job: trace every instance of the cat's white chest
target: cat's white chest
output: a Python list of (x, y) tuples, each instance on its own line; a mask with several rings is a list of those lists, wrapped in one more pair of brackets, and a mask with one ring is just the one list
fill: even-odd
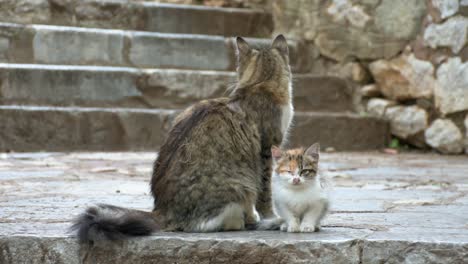
[(290, 99), (288, 103), (281, 108), (282, 113), (281, 124), (281, 131), (283, 135), (283, 138), (287, 136), (288, 131), (293, 118), (294, 112), (294, 110), (292, 102), (292, 86), (290, 83), (288, 88), (289, 92), (289, 95)]

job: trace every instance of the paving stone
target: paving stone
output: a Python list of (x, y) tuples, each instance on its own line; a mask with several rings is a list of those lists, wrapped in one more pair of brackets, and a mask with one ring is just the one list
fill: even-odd
[[(468, 201), (466, 194), (466, 172), (468, 165), (464, 156), (443, 156), (431, 154), (408, 154), (388, 155), (374, 152), (322, 153), (320, 165), (323, 173), (337, 173), (353, 175), (351, 179), (336, 177), (332, 179), (334, 187), (329, 190), (332, 201), (331, 213), (325, 218), (321, 232), (310, 234), (291, 234), (280, 232), (259, 232), (252, 231), (199, 234), (155, 232), (152, 236), (113, 242), (98, 242), (91, 246), (78, 244), (77, 239), (67, 231), (72, 218), (82, 211), (84, 207), (101, 202), (145, 210), (151, 210), (152, 201), (147, 185), (156, 153), (1, 153), (0, 158), (0, 172), (11, 176), (0, 183), (0, 262), (5, 264), (16, 263), (159, 263), (163, 262), (192, 263), (302, 263), (312, 261), (316, 263), (378, 263), (386, 261), (392, 263), (465, 263), (468, 256), (468, 232), (466, 228)], [(450, 182), (449, 186), (433, 189), (426, 185), (429, 174), (433, 183)], [(400, 185), (394, 184), (389, 179), (401, 181)]]
[[(71, 105), (97, 107), (128, 107), (180, 109), (204, 99), (226, 96), (230, 87), (236, 83), (236, 76), (235, 72), (215, 71), (195, 71), (191, 70), (159, 69), (138, 70), (133, 68), (111, 67), (74, 66), (27, 65), (21, 64), (0, 64), (0, 103), (9, 104), (70, 106)], [(352, 86), (340, 78), (299, 74), (294, 76), (294, 102), (296, 111), (353, 111), (352, 97), (354, 92)]]
[(202, 6), (162, 4), (149, 1), (107, 0), (94, 0), (78, 1), (56, 0), (51, 1), (43, 0), (26, 1), (2, 0), (2, 7), (0, 13), (3, 22), (26, 23), (31, 23), (72, 26), (149, 31), (171, 33), (200, 34), (213, 35), (234, 36), (238, 35), (252, 37), (269, 37), (273, 29), (273, 20), (271, 14), (260, 10), (206, 7)]

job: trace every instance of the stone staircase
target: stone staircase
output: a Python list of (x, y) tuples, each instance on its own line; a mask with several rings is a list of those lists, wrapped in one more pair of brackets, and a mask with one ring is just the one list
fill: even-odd
[[(161, 4), (150, 2), (132, 2), (121, 0), (88, 0), (65, 5), (60, 1), (3, 2), (0, 11), (0, 151), (66, 151), (83, 150), (96, 151), (143, 150), (156, 151), (161, 144), (175, 115), (183, 108), (202, 99), (223, 96), (227, 88), (235, 82), (235, 35), (245, 36), (256, 45), (269, 44), (274, 22), (270, 14), (254, 10)], [(301, 43), (290, 39), (291, 62), (294, 73), (294, 98), (297, 111), (291, 137), (291, 145), (307, 145), (319, 140), (324, 147), (333, 147), (338, 150), (360, 150), (381, 148), (387, 144), (390, 132), (386, 123), (373, 118), (356, 114), (353, 102), (355, 94), (352, 84), (335, 77), (306, 75), (308, 53)]]

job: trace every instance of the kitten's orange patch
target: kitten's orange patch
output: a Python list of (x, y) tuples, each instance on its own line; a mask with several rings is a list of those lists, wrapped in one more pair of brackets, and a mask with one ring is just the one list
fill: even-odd
[[(316, 171), (318, 166), (318, 161), (309, 156), (304, 155), (304, 148), (298, 148), (289, 150), (283, 152), (281, 158), (277, 161), (277, 165), (275, 169), (276, 173), (289, 172), (287, 171), (295, 172), (298, 168), (302, 167), (304, 169), (312, 169)], [(302, 162), (302, 164), (299, 163)]]
[(290, 171), (293, 172), (297, 169), (299, 168), (299, 164), (300, 158), (304, 151), (302, 148), (297, 148), (299, 149), (294, 149), (288, 150), (283, 153), (281, 158), (278, 160), (276, 168), (276, 172), (278, 173)]

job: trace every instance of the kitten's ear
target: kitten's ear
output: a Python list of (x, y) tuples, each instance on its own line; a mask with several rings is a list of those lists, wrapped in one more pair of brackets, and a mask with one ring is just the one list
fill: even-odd
[(315, 159), (318, 159), (319, 157), (320, 148), (320, 144), (317, 142), (312, 145), (305, 151), (305, 155), (309, 156)]
[(236, 39), (237, 51), (238, 56), (241, 57), (246, 55), (251, 52), (251, 48), (247, 42), (241, 37), (237, 37)]
[(271, 149), (272, 156), (274, 160), (279, 160), (277, 159), (281, 158), (282, 152), (280, 148), (276, 146), (272, 146)]
[(287, 56), (288, 56), (289, 52), (288, 46), (287, 42), (285, 38), (282, 34), (279, 34), (274, 40), (272, 44), (272, 48), (274, 48), (278, 50), (283, 54)]

